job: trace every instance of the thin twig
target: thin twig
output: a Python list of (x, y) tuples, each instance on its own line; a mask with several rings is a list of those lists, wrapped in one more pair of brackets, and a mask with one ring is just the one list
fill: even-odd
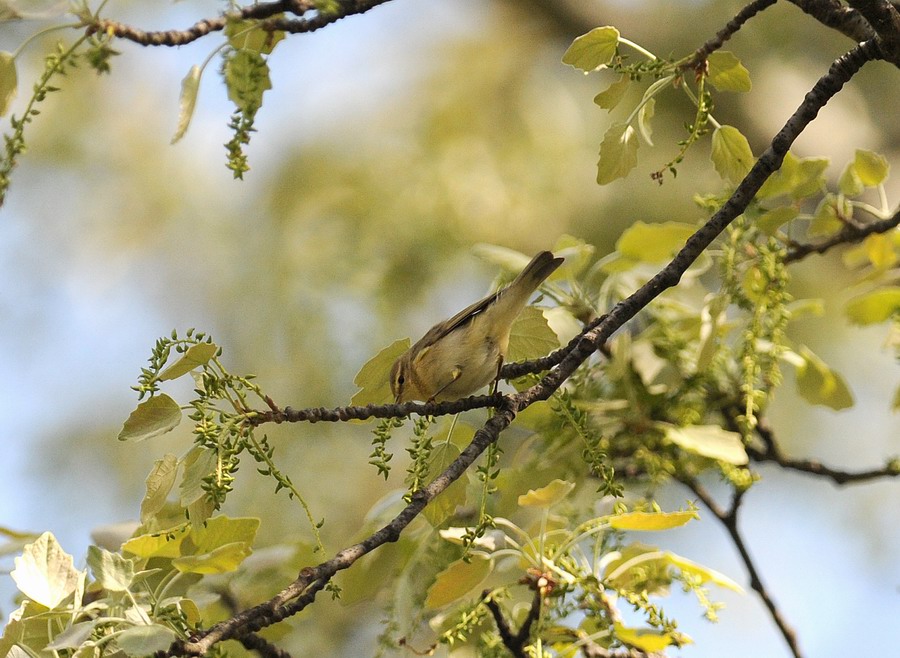
[(735, 490), (731, 505), (727, 510), (721, 507), (704, 487), (695, 480), (689, 479), (681, 480), (704, 504), (723, 525), (728, 532), (741, 557), (749, 576), (751, 588), (756, 592), (768, 610), (770, 615), (781, 633), (791, 652), (795, 658), (802, 658), (795, 632), (787, 623), (759, 577), (759, 574), (738, 527), (738, 514), (745, 490)]
[(852, 224), (845, 224), (843, 228), (838, 234), (819, 244), (803, 244), (797, 243), (791, 245), (785, 258), (786, 263), (797, 261), (813, 253), (822, 254), (834, 247), (843, 244), (848, 244), (860, 242), (869, 235), (884, 233), (900, 225), (900, 208), (891, 217), (881, 220), (862, 225)]
[(755, 0), (744, 7), (720, 30), (710, 39), (695, 51), (694, 55), (685, 63), (684, 68), (692, 69), (705, 64), (706, 60), (711, 53), (721, 48), (727, 40), (740, 30), (744, 23), (761, 11), (776, 3), (776, 0)]

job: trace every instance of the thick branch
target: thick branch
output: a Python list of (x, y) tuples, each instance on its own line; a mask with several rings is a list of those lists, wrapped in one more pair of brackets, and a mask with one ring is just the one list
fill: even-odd
[(870, 25), (859, 12), (845, 5), (838, 0), (789, 0), (803, 11), (817, 20), (824, 25), (840, 32), (856, 42), (866, 41), (875, 37), (875, 33)]
[(848, 3), (861, 13), (877, 35), (877, 39), (883, 58), (900, 67), (900, 13), (888, 0), (848, 0)]
[(739, 553), (748, 573), (751, 587), (760, 597), (789, 647), (792, 654), (795, 658), (802, 658), (795, 633), (785, 620), (763, 584), (738, 527), (738, 513), (745, 490), (736, 490), (734, 494), (730, 508), (726, 510), (719, 505), (704, 487), (694, 480), (681, 480), (690, 489), (719, 520), (726, 529)]

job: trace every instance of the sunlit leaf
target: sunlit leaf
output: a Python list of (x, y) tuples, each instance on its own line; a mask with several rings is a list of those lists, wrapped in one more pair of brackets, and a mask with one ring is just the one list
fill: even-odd
[(620, 514), (609, 517), (609, 525), (613, 528), (620, 530), (635, 531), (662, 531), (682, 526), (694, 519), (700, 518), (698, 512), (693, 510), (666, 512), (655, 512), (633, 511)]
[(491, 559), (476, 555), (472, 555), (470, 561), (466, 562), (461, 559), (451, 563), (448, 567), (438, 574), (435, 581), (428, 590), (425, 602), (426, 609), (436, 609), (454, 602), (467, 595), (481, 584), (493, 569), (493, 563)]
[(10, 574), (20, 592), (33, 601), (51, 609), (55, 608), (74, 592), (83, 574), (75, 568), (72, 556), (66, 553), (51, 532), (44, 532), (36, 541), (25, 546), (21, 555), (14, 559), (15, 568)]
[(679, 427), (672, 425), (665, 425), (665, 438), (675, 444), (688, 451), (702, 456), (736, 465), (743, 465), (748, 463), (748, 457), (739, 433), (728, 431), (716, 425), (698, 425)]
[(531, 489), (525, 494), (518, 496), (518, 505), (526, 507), (535, 507), (548, 508), (562, 501), (575, 487), (575, 483), (566, 481), (559, 479), (555, 479), (546, 486), (536, 489)]
[(737, 583), (727, 576), (715, 570), (696, 563), (688, 559), (670, 552), (666, 552), (666, 559), (672, 564), (682, 571), (700, 579), (702, 584), (710, 582), (738, 593), (744, 593), (744, 589)]
[(625, 123), (614, 123), (606, 132), (600, 147), (597, 181), (599, 185), (605, 185), (617, 179), (625, 177), (637, 164), (637, 152), (639, 144), (635, 130), (629, 125)]
[[(455, 513), (456, 509), (466, 501), (466, 478), (459, 478), (434, 499), (429, 502), (421, 514), (435, 527), (439, 527)], [(460, 449), (453, 443), (438, 435), (434, 438), (436, 445), (430, 456), (428, 468), (428, 479), (435, 477), (446, 469), (460, 454)], [(455, 435), (459, 430), (471, 437), (475, 432), (471, 427), (458, 425), (454, 431)]]
[(863, 192), (864, 186), (858, 173), (855, 161), (847, 164), (841, 174), (838, 181), (838, 188), (841, 194), (849, 197), (853, 197), (857, 196)]
[(660, 652), (672, 644), (674, 640), (669, 633), (664, 632), (653, 629), (645, 629), (629, 628), (624, 626), (620, 623), (614, 623), (614, 632), (617, 639), (626, 644), (647, 653)]
[(259, 53), (248, 50), (238, 50), (230, 55), (227, 59), (224, 68), (224, 75), (229, 97), (236, 107), (246, 114), (253, 114), (261, 106), (264, 92), (272, 87), (269, 75), (269, 68), (263, 57)]
[(861, 325), (876, 324), (887, 320), (900, 311), (900, 286), (889, 286), (855, 297), (848, 301), (845, 308), (846, 313), (851, 322)]
[(562, 59), (563, 63), (567, 64), (584, 71), (589, 72), (608, 64), (616, 54), (620, 32), (616, 28), (609, 26), (602, 26), (594, 29), (587, 33), (576, 38), (566, 51)]
[(636, 261), (654, 263), (664, 262), (684, 246), (685, 241), (696, 231), (696, 226), (689, 224), (677, 222), (666, 222), (655, 224), (648, 224), (642, 221), (637, 221), (626, 229), (619, 238), (616, 244), (616, 251), (626, 257)]
[(897, 263), (898, 255), (891, 234), (871, 234), (864, 240), (863, 245), (867, 257), (869, 261), (876, 270), (883, 271), (888, 269)]
[(163, 381), (172, 380), (182, 376), (193, 370), (206, 364), (209, 360), (215, 356), (218, 350), (218, 346), (212, 343), (200, 343), (191, 346), (177, 361), (170, 366), (164, 369), (158, 376), (158, 380)]
[(143, 558), (157, 557), (174, 558), (181, 554), (181, 542), (190, 534), (190, 526), (186, 524), (178, 528), (162, 532), (137, 536), (130, 539), (122, 545), (122, 551)]
[(809, 403), (828, 407), (834, 410), (839, 410), (851, 407), (854, 403), (853, 397), (843, 377), (832, 369), (807, 348), (803, 347), (799, 352), (805, 362), (797, 368), (796, 382), (798, 393)]
[(146, 492), (142, 501), (140, 514), (141, 522), (145, 523), (164, 507), (167, 498), (174, 485), (176, 477), (178, 464), (177, 458), (171, 454), (166, 454), (162, 459), (156, 460), (152, 469), (145, 482)]
[(855, 151), (854, 165), (856, 174), (864, 187), (874, 187), (882, 183), (888, 176), (890, 165), (885, 157), (877, 153), (866, 150), (859, 149)]
[(567, 234), (562, 234), (553, 245), (552, 252), (557, 256), (565, 259), (558, 269), (547, 279), (551, 281), (575, 278), (584, 271), (593, 260), (596, 249), (593, 245), (588, 243), (583, 239)]
[(193, 503), (206, 497), (206, 491), (203, 485), (204, 479), (215, 472), (218, 461), (218, 456), (216, 450), (195, 446), (183, 457), (183, 474), (180, 486), (179, 501), (182, 507), (187, 507)]
[(17, 90), (17, 72), (13, 55), (5, 51), (0, 51), (0, 116), (5, 116), (15, 98)]
[(133, 582), (135, 571), (135, 564), (133, 560), (124, 558), (121, 554), (111, 552), (96, 546), (89, 546), (87, 557), (87, 563), (95, 579), (100, 586), (109, 591), (122, 592), (127, 591)]
[[(271, 54), (278, 42), (285, 38), (284, 31), (277, 30), (276, 31), (261, 29), (259, 21), (243, 20), (229, 18), (224, 31), (230, 46), (236, 50), (247, 50), (265, 55)], [(279, 18), (284, 14), (274, 14), (269, 18)]]
[(732, 52), (719, 50), (710, 54), (707, 59), (708, 69), (708, 78), (711, 84), (720, 91), (749, 92), (752, 87), (749, 72)]
[(218, 547), (205, 553), (176, 558), (172, 561), (172, 565), (181, 572), (201, 574), (205, 575), (226, 573), (236, 570), (240, 565), (253, 551), (247, 542), (233, 542)]
[(125, 422), (118, 436), (119, 441), (140, 441), (160, 435), (170, 431), (179, 424), (182, 414), (178, 404), (166, 394), (158, 394), (140, 403)]
[(510, 338), (506, 361), (510, 363), (538, 358), (546, 355), (560, 346), (557, 336), (550, 327), (541, 309), (533, 306), (527, 306), (514, 322), (511, 329)]
[(833, 194), (827, 194), (819, 203), (807, 230), (808, 238), (820, 238), (829, 237), (838, 233), (844, 228), (845, 224), (843, 220), (852, 217), (852, 208), (848, 200)]
[(754, 163), (754, 157), (748, 141), (737, 128), (727, 125), (722, 125), (715, 130), (712, 137), (711, 159), (717, 172), (724, 179), (734, 184), (738, 184), (747, 175)]
[(409, 349), (411, 343), (409, 338), (395, 340), (391, 345), (384, 348), (362, 366), (354, 378), (353, 383), (361, 389), (351, 398), (351, 405), (362, 406), (369, 404), (382, 404), (392, 402), (393, 398), (391, 391), (389, 378), (391, 369), (396, 359)]
[(187, 131), (195, 109), (201, 75), (201, 68), (194, 64), (182, 81), (181, 93), (179, 99), (179, 112), (178, 121), (175, 133), (172, 138), (171, 143), (173, 144), (179, 141)]
[(618, 105), (627, 91), (631, 83), (631, 78), (627, 75), (623, 74), (618, 81), (613, 83), (603, 91), (599, 93), (594, 97), (593, 102), (602, 108), (610, 111)]

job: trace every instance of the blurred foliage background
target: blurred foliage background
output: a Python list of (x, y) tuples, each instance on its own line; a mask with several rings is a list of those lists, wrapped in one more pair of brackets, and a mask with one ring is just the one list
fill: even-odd
[[(179, 49), (143, 48), (120, 41), (111, 76), (98, 77), (86, 69), (68, 77), (27, 133), (29, 145), (0, 216), (0, 393), (5, 409), (0, 466), (0, 524), (26, 530), (52, 530), (71, 553), (82, 555), (93, 527), (136, 517), (147, 470), (165, 451), (182, 454), (189, 444), (188, 428), (142, 445), (118, 444), (114, 438), (136, 399), (130, 389), (157, 336), (194, 326), (212, 334), (234, 372), (253, 372), (276, 402), (297, 407), (348, 403), (356, 370), (378, 349), (400, 335), (415, 336), (484, 292), (495, 272), (470, 254), (472, 244), (489, 241), (533, 254), (566, 233), (587, 239), (602, 256), (633, 221), (694, 221), (702, 217), (691, 196), (720, 189), (703, 145), (690, 152), (677, 177), (657, 186), (648, 174), (671, 158), (692, 108), (667, 103), (654, 123), (656, 148), (642, 147), (641, 166), (626, 180), (601, 189), (594, 182), (597, 149), (610, 117), (591, 102), (599, 82), (559, 62), (574, 36), (605, 23), (661, 56), (684, 54), (712, 36), (741, 5), (735, 2), (493, 0), (420, 3), (396, 0), (367, 13), (281, 43), (270, 61), (272, 81), (248, 152), (252, 169), (239, 183), (223, 165), (229, 107), (215, 70), (205, 73), (193, 124), (183, 140), (172, 147), (181, 77), (220, 43), (216, 35)], [(884, 650), (900, 590), (897, 486), (885, 481), (846, 489), (768, 468), (746, 502), (743, 527), (766, 580), (810, 656), (839, 656), (850, 644), (860, 654)], [(805, 406), (785, 387), (770, 414), (788, 453), (852, 469), (875, 466), (897, 450), (900, 422), (887, 411), (897, 376), (879, 329), (849, 329), (840, 312), (852, 281), (832, 255), (811, 258), (795, 270), (795, 295), (826, 297), (827, 316), (801, 322), (802, 339), (846, 376), (857, 398), (856, 408), (840, 414)], [(755, 89), (745, 96), (720, 96), (717, 119), (740, 127), (758, 154), (829, 62), (852, 45), (784, 2), (750, 23), (730, 45), (750, 70)], [(384, 483), (366, 463), (370, 448), (366, 426), (281, 426), (270, 432), (278, 463), (311, 499), (332, 551), (351, 541), (372, 503), (400, 482)], [(797, 144), (798, 155), (829, 155), (835, 178), (856, 147), (876, 150), (897, 161), (900, 123), (883, 120), (896, 104), (896, 70), (878, 62), (869, 66), (827, 108)], [(698, 644), (682, 650), (683, 656), (778, 656), (786, 651), (757, 599), (726, 594), (722, 622), (714, 627), (701, 620), (691, 600), (666, 607)], [(322, 655), (371, 655), (379, 611), (363, 603), (348, 609), (321, 596), (314, 608), (289, 623), (300, 631), (295, 648)], [(304, 537), (308, 531), (298, 506), (272, 491), (246, 464), (226, 513), (273, 515), (261, 526), (261, 545)], [(148, 29), (182, 27), (220, 10), (221, 2), (150, 3), (112, 0), (106, 15)], [(666, 536), (666, 546), (744, 581), (732, 547), (712, 519)], [(20, 104), (61, 32), (32, 43), (19, 62)], [(44, 21), (0, 24), (0, 48), (13, 50)], [(689, 492), (664, 491), (663, 506), (682, 506)], [(13, 609), (4, 585), (3, 615)], [(900, 195), (895, 171), (892, 200)]]

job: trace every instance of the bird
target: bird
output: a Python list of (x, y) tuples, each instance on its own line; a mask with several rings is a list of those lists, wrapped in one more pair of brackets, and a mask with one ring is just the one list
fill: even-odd
[(447, 320), (437, 324), (395, 361), (390, 374), (390, 385), (396, 404), (410, 401), (439, 402), (456, 400), (470, 395), (498, 379), (500, 370), (507, 352), (512, 324), (524, 308), (532, 294), (565, 260), (549, 251), (540, 251), (509, 285), (465, 308)]

